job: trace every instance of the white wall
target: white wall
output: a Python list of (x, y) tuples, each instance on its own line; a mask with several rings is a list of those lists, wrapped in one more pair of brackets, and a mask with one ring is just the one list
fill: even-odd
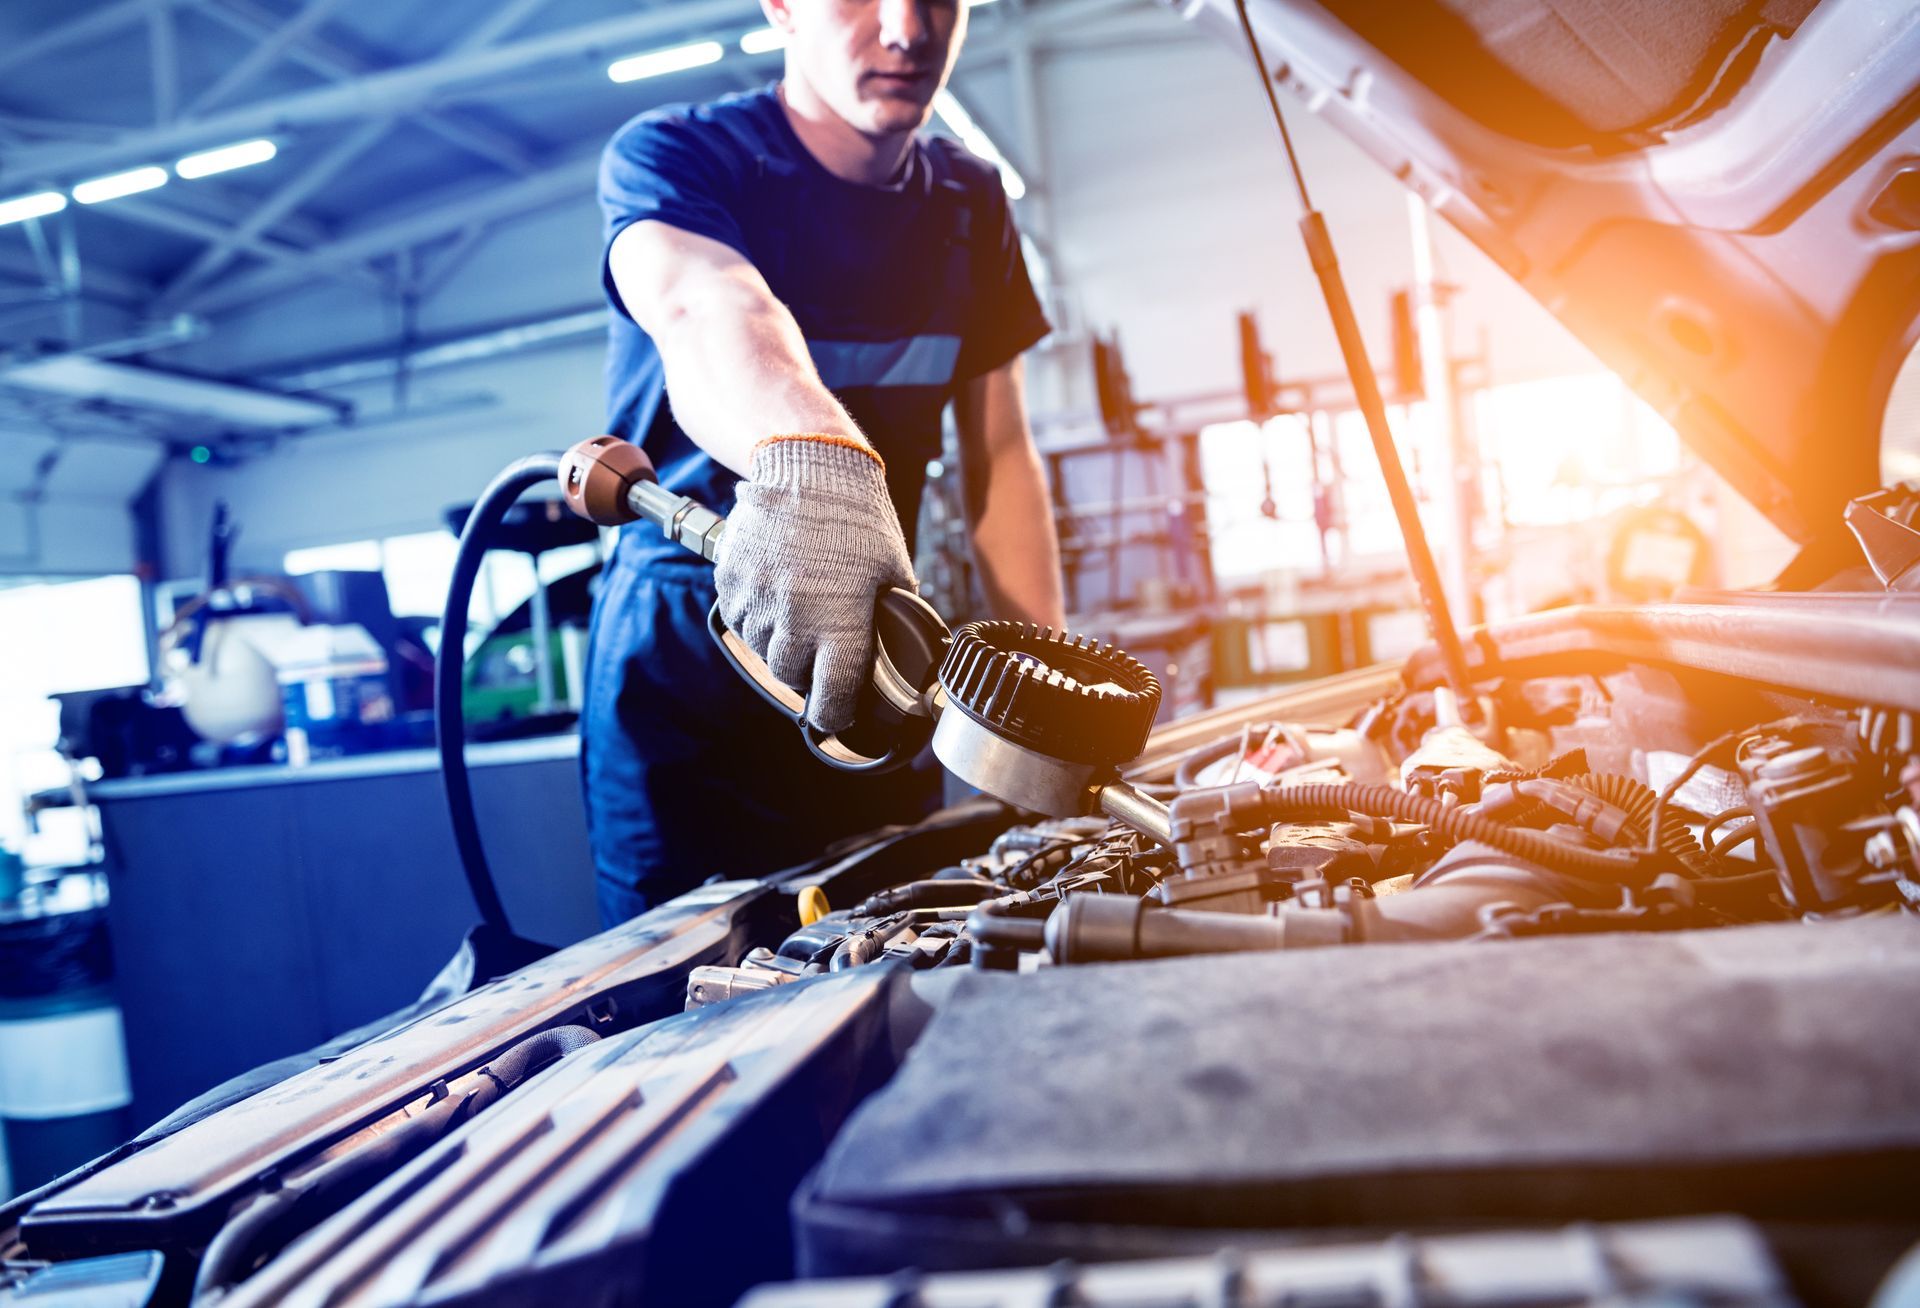
[(124, 502), (56, 498), (32, 506), (0, 501), (0, 575), (80, 576), (131, 571), (137, 560), (132, 516)]
[[(285, 440), (271, 453), (230, 468), (176, 461), (164, 473), (162, 501), (170, 576), (196, 573), (215, 498), (226, 498), (241, 526), (235, 566), (277, 567), (286, 549), (429, 530), (443, 525), (445, 508), (474, 500), (494, 473), (518, 456), (538, 450), (560, 448), (603, 430), (602, 357), (596, 342), (426, 373), (413, 381), (415, 399), (426, 410), (443, 400), (456, 402), (440, 413), (366, 428)], [(374, 408), (385, 403), (374, 387), (358, 392)]]
[[(1271, 117), (1242, 52), (1198, 38), (1171, 44), (1076, 51), (1042, 59), (1041, 72), (1051, 168), (1046, 183), (1062, 273), (1096, 329), (1117, 325), (1139, 397), (1199, 392), (1240, 385), (1236, 312), (1256, 309), (1265, 342), (1283, 376), (1329, 375), (1341, 369), (1337, 347), (1295, 225), (1298, 209)], [(1326, 213), (1362, 326), (1378, 360), (1388, 355), (1388, 296), (1413, 278), (1405, 190), (1364, 154), (1293, 101), (1282, 98), (1315, 202)], [(1456, 347), (1477, 349), (1479, 330), (1487, 328), (1498, 378), (1514, 379), (1596, 368), (1591, 355), (1539, 305), (1450, 228), (1442, 229), (1442, 269), (1464, 287), (1455, 315)]]
[(128, 504), (142, 492), (160, 464), (163, 452), (157, 443), (140, 437), (76, 433), (57, 438), (48, 433), (0, 430), (0, 575), (78, 575), (130, 571), (136, 563), (135, 531)]

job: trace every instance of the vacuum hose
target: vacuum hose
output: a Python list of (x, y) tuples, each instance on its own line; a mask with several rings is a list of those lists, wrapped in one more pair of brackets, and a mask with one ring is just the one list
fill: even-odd
[(1536, 831), (1511, 827), (1497, 821), (1444, 806), (1439, 800), (1402, 791), (1390, 786), (1337, 783), (1289, 787), (1269, 793), (1278, 821), (1289, 816), (1340, 816), (1352, 811), (1426, 824), (1445, 842), (1476, 841), (1551, 869), (1611, 882), (1636, 879), (1637, 862), (1617, 854), (1587, 849)]
[(477, 823), (466, 762), (463, 693), (468, 607), (488, 541), (518, 498), (532, 487), (558, 480), (561, 456), (557, 453), (542, 453), (521, 458), (496, 475), (475, 504), (462, 529), (442, 620), (434, 673), (435, 736), (448, 807), (461, 866), (482, 921), (507, 933), (512, 930), (486, 858)]
[(1445, 806), (1438, 800), (1379, 784), (1335, 783), (1293, 785), (1271, 790), (1247, 783), (1210, 791), (1189, 792), (1172, 805), (1177, 839), (1182, 822), (1196, 817), (1224, 828), (1247, 830), (1277, 821), (1338, 818), (1354, 812), (1426, 825), (1447, 844), (1476, 841), (1550, 869), (1615, 884), (1644, 882), (1648, 875), (1637, 856), (1585, 848), (1536, 831), (1513, 827), (1493, 819)]
[[(1625, 812), (1631, 824), (1631, 837), (1636, 845), (1644, 842), (1650, 820), (1658, 802), (1658, 795), (1653, 789), (1629, 775), (1609, 773), (1584, 773), (1565, 778), (1567, 782), (1591, 793), (1604, 802)], [(1671, 855), (1691, 874), (1697, 877), (1721, 875), (1689, 828), (1682, 810), (1669, 807), (1662, 810), (1658, 839), (1659, 847)]]
[(1269, 728), (1269, 724), (1256, 723), (1246, 732), (1229, 735), (1202, 746), (1184, 758), (1176, 770), (1173, 783), (1178, 791), (1201, 788), (1200, 772), (1230, 754), (1241, 748), (1248, 738), (1259, 739)]

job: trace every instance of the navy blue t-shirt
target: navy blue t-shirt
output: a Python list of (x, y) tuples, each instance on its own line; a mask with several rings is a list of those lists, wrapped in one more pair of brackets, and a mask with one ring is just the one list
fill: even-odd
[[(730, 246), (754, 264), (778, 299), (794, 314), (819, 374), (884, 458), (896, 511), (911, 536), (928, 463), (940, 452), (942, 411), (961, 383), (1006, 364), (1045, 336), (1050, 328), (1030, 282), (1007, 197), (992, 166), (943, 138), (917, 137), (896, 184), (875, 187), (843, 181), (815, 160), (792, 130), (773, 86), (708, 103), (659, 109), (634, 118), (615, 135), (603, 154), (598, 193), (604, 217), (603, 277), (612, 313), (607, 367), (608, 431), (644, 445), (664, 484), (725, 514), (733, 505), (736, 476), (698, 449), (672, 418), (659, 351), (623, 306), (604, 259), (615, 237), (632, 222), (654, 219)], [(692, 557), (644, 525), (622, 531), (616, 560), (625, 566)]]

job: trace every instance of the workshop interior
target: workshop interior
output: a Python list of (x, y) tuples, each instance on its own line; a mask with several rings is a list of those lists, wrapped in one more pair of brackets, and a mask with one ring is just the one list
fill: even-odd
[[(590, 1305), (887, 1308), (1920, 1304), (1920, 6), (1909, 0), (517, 0), (513, 0), (10, 0), (0, 8), (0, 1307)], [(852, 722), (829, 732), (722, 602), (692, 614), (704, 670), (620, 711), (640, 739), (733, 696), (791, 748), (729, 763), (771, 791), (926, 779), (938, 801), (767, 872), (732, 853), (781, 834), (727, 811), (678, 892), (610, 925), (597, 898), (581, 743), (596, 677), (596, 605), (621, 540), (643, 532), (687, 576), (723, 563), (744, 518), (677, 482), (659, 440), (610, 434), (602, 148), (636, 116), (760, 93), (796, 66), (787, 28), (881, 12), (966, 33), (920, 131), (1003, 190), (1049, 334), (1022, 355), (1027, 421), (1058, 544), (1063, 628), (1007, 613), (974, 532), (981, 475), (952, 408), (906, 533), (917, 584), (877, 590)], [(716, 709), (708, 751), (764, 749)]]

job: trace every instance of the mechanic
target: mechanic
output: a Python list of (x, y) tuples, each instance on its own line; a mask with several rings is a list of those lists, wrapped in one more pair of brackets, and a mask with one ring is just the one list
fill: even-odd
[(903, 524), (915, 524), (928, 462), (940, 454), (942, 413), (953, 402), (975, 563), (994, 616), (1063, 624), (1056, 535), (1044, 475), (1026, 420), (1020, 355), (1048, 332), (997, 170), (956, 145), (921, 133), (965, 36), (965, 0), (763, 0), (766, 17), (786, 38), (784, 79), (764, 89), (643, 114), (625, 125), (604, 151), (599, 192), (605, 221), (604, 282), (613, 311), (607, 373), (611, 432), (644, 444), (666, 486), (730, 515), (717, 567), (711, 569), (648, 527), (623, 529), (596, 598), (587, 664), (582, 763), (603, 921), (618, 922), (710, 878), (759, 876), (817, 855), (834, 840), (924, 814), (938, 794), (938, 775), (907, 769), (878, 778), (829, 770), (726, 664), (705, 629), (717, 591), (722, 616), (784, 682), (807, 695), (809, 719), (826, 731), (845, 727), (869, 665), (873, 604), (884, 587), (915, 584)]

